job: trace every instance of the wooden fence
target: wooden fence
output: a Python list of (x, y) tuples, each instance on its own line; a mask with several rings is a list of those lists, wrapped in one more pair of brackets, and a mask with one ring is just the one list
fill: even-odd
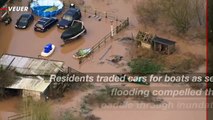
[(32, 114), (28, 112), (29, 113), (22, 113), (18, 114), (8, 117), (8, 120), (22, 120), (30, 116)]
[[(120, 22), (124, 21), (124, 19), (120, 19), (115, 15), (111, 13), (105, 11), (103, 12), (96, 9), (90, 8), (83, 6), (79, 5), (81, 6), (76, 6), (81, 10), (81, 14), (82, 13), (95, 16), (101, 18), (105, 18), (115, 21), (113, 20), (117, 21), (121, 21)], [(70, 4), (64, 3), (64, 8), (67, 9), (70, 7)]]
[[(92, 53), (96, 52), (94, 51), (96, 50), (100, 48), (101, 48), (102, 45), (106, 44), (108, 40), (110, 40), (112, 36), (111, 37), (111, 32), (106, 35), (100, 40), (99, 41), (98, 43), (97, 43), (91, 47), (92, 49)], [(113, 32), (117, 34), (121, 31), (128, 26), (129, 26), (129, 18), (127, 18), (127, 19), (123, 21), (120, 25), (116, 26), (114, 30), (113, 28)], [(86, 57), (84, 58), (79, 59), (79, 64), (83, 63), (85, 61)]]

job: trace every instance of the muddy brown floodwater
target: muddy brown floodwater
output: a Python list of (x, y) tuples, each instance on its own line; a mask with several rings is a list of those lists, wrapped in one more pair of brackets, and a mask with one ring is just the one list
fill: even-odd
[[(106, 62), (106, 60), (104, 64), (98, 64), (102, 55), (103, 55), (108, 48), (112, 45), (112, 48), (109, 52), (104, 58), (104, 60), (112, 55), (121, 55), (126, 56), (127, 48), (114, 40), (127, 36), (136, 35), (137, 31), (140, 29), (158, 34), (161, 36), (178, 41), (178, 46), (183, 47), (182, 52), (191, 52), (198, 55), (205, 57), (205, 45), (197, 45), (189, 46), (178, 40), (180, 39), (166, 33), (162, 33), (157, 30), (144, 28), (138, 23), (136, 15), (134, 12), (134, 7), (138, 2), (143, 0), (85, 0), (85, 6), (87, 6), (104, 12), (105, 11), (119, 18), (124, 19), (128, 17), (130, 18), (130, 26), (125, 30), (120, 33), (103, 47), (97, 51), (93, 55), (89, 57), (87, 61), (81, 65), (79, 65), (79, 61), (73, 58), (72, 56), (78, 49), (83, 48), (87, 48), (92, 46), (96, 43), (104, 36), (110, 32), (110, 20), (103, 18), (101, 22), (93, 18), (88, 18), (88, 14), (83, 13), (82, 21), (83, 21), (87, 30), (87, 34), (79, 39), (74, 41), (62, 47), (59, 46), (63, 43), (60, 36), (63, 31), (59, 29), (55, 26), (47, 32), (43, 33), (34, 32), (33, 28), (36, 22), (39, 18), (37, 16), (31, 26), (25, 30), (19, 30), (14, 27), (15, 23), (18, 18), (22, 13), (18, 12), (12, 12), (11, 14), (13, 19), (12, 24), (6, 26), (0, 22), (0, 54), (5, 53), (34, 57), (38, 56), (42, 50), (44, 45), (48, 43), (52, 43), (56, 46), (56, 50), (52, 56), (48, 59), (53, 59), (57, 60), (64, 61), (66, 66), (69, 66), (73, 68), (82, 72), (103, 72), (121, 72), (122, 68), (116, 67)], [(136, 109), (126, 110), (118, 108), (111, 110), (107, 110), (100, 108), (93, 110), (94, 114), (99, 117), (103, 120), (128, 120), (132, 119), (137, 120), (145, 119), (150, 120), (172, 120), (205, 120), (205, 109), (201, 110), (188, 110), (190, 111), (172, 110), (174, 111), (156, 109), (150, 110)], [(17, 112), (16, 106), (19, 104), (17, 98), (13, 98), (6, 101), (0, 102), (0, 111), (13, 112)], [(55, 108), (59, 108), (64, 110), (70, 108), (75, 107), (75, 103), (81, 100), (78, 96), (75, 100), (75, 98), (64, 97), (69, 100), (62, 101), (63, 104), (56, 105)], [(195, 99), (181, 98), (181, 101), (189, 102), (197, 102)], [(171, 102), (176, 103), (178, 99), (170, 99)], [(205, 72), (205, 68), (203, 65), (200, 72)], [(72, 94), (66, 94), (66, 96), (77, 96)], [(205, 96), (200, 100), (205, 102)], [(86, 93), (82, 93), (82, 95), (77, 95), (82, 97)], [(114, 22), (115, 24), (119, 24), (119, 22)], [(26, 4), (25, 0), (22, 4)], [(57, 17), (60, 18), (60, 15)]]
[(19, 106), (20, 108), (21, 99), (17, 97), (15, 97), (5, 100), (0, 101), (0, 120), (7, 120), (7, 116), (8, 117), (17, 113), (18, 111)]

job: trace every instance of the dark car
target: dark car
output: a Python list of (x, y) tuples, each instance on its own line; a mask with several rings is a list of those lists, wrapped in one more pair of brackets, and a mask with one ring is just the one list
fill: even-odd
[(57, 28), (64, 29), (68, 28), (71, 24), (73, 20), (80, 20), (81, 18), (81, 13), (80, 9), (74, 7), (70, 7), (67, 12), (63, 15), (61, 19), (58, 23), (57, 26), (59, 27)]
[(15, 27), (19, 29), (25, 29), (33, 22), (34, 18), (35, 17), (31, 14), (22, 14), (18, 20), (17, 21)]
[(61, 36), (61, 40), (62, 38), (65, 43), (77, 38), (83, 34), (87, 32), (87, 31), (84, 25), (83, 26), (83, 22), (78, 20), (74, 20), (70, 27), (63, 32)]
[(57, 18), (48, 18), (44, 17), (40, 19), (39, 20), (35, 25), (34, 30), (40, 32), (44, 32), (51, 28), (52, 27), (56, 24), (57, 24), (58, 20)]

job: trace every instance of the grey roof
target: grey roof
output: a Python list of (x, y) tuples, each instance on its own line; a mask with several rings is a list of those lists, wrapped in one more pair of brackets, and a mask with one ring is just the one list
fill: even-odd
[(158, 37), (156, 37), (151, 41), (155, 42), (166, 45), (173, 45), (177, 42), (173, 41), (166, 39)]
[[(39, 75), (47, 75), (54, 74), (58, 73), (61, 69), (63, 65), (63, 62), (59, 61), (56, 61), (41, 59), (36, 58), (19, 56), (15, 55), (4, 54), (0, 59), (0, 66), (2, 66), (5, 68), (11, 68), (11, 69), (15, 68), (16, 72), (18, 72), (22, 74)], [(46, 80), (40, 76), (36, 76), (35, 78), (23, 77), (14, 84), (8, 87), (8, 88), (15, 89), (22, 89), (36, 91), (40, 92), (44, 92), (49, 85), (50, 83), (50, 81)]]
[(23, 77), (14, 84), (6, 88), (15, 89), (27, 90), (39, 92), (44, 92), (50, 84), (51, 82), (48, 80), (43, 80), (32, 78), (25, 78)]
[(16, 72), (27, 75), (48, 75), (58, 73), (60, 69), (63, 65), (64, 63), (60, 61), (47, 60), (43, 59), (34, 58), (30, 57), (26, 57), (14, 55), (4, 54), (0, 59), (0, 65), (6, 68), (7, 67), (12, 69), (15, 68), (16, 70)]

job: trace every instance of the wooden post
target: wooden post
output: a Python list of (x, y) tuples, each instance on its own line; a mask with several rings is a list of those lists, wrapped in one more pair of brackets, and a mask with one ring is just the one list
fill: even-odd
[(154, 51), (156, 51), (156, 43), (154, 41), (153, 45), (154, 44), (153, 48), (154, 46)]
[(168, 56), (170, 53), (170, 48), (171, 48), (168, 44), (167, 51)]
[(97, 16), (97, 10), (95, 8), (95, 16)]
[(129, 17), (127, 17), (127, 27), (129, 24)]
[(84, 9), (85, 14), (87, 11), (85, 6)]
[(111, 22), (111, 27), (110, 25), (111, 31), (111, 37), (115, 36), (114, 35), (113, 26), (113, 21), (109, 21)]
[(108, 18), (107, 12), (105, 12), (105, 18)]

